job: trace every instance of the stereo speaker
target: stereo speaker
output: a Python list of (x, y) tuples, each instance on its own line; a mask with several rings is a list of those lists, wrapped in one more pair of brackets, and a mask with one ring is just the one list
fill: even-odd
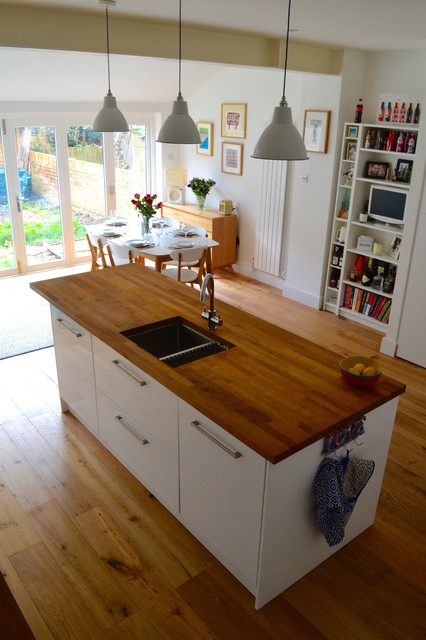
[(184, 187), (173, 187), (169, 186), (167, 189), (168, 201), (171, 204), (185, 204), (185, 194)]

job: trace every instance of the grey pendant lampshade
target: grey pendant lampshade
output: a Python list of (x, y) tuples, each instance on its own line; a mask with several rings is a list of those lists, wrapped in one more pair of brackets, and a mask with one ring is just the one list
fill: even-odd
[(125, 132), (129, 130), (128, 124), (122, 112), (118, 109), (116, 99), (111, 92), (110, 83), (110, 72), (109, 49), (109, 31), (108, 8), (106, 6), (106, 27), (107, 49), (108, 86), (108, 91), (106, 96), (104, 97), (103, 106), (97, 115), (93, 124), (92, 128), (94, 131), (105, 132)]
[(182, 144), (201, 144), (201, 139), (199, 131), (195, 123), (188, 113), (188, 108), (187, 103), (183, 98), (181, 92), (181, 40), (182, 24), (181, 11), (182, 0), (179, 0), (179, 88), (177, 97), (173, 104), (172, 113), (165, 121), (158, 134), (157, 141), (161, 143)]
[(278, 107), (275, 107), (271, 123), (266, 128), (260, 137), (253, 152), (252, 157), (260, 159), (281, 160), (291, 161), (296, 160), (307, 160), (308, 158), (305, 146), (302, 137), (292, 122), (292, 118), (291, 109), (288, 105), (285, 96), (285, 90), (287, 69), (288, 49), (288, 44), (290, 24), (291, 0), (288, 0), (288, 7), (286, 43), (284, 71), (283, 95)]

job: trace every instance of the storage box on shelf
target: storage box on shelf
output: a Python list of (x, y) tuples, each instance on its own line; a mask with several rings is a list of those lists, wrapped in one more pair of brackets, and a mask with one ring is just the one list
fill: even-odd
[[(326, 287), (324, 308), (334, 312), (377, 327), (385, 332), (391, 314), (393, 293), (398, 271), (399, 258), (403, 245), (404, 225), (418, 133), (416, 128), (396, 124), (380, 125), (345, 123), (341, 156), (339, 185), (337, 189), (335, 213), (331, 242), (330, 257)], [(350, 187), (341, 184), (349, 156), (352, 160), (353, 174)], [(336, 246), (344, 236), (340, 269), (332, 262), (337, 252)], [(349, 200), (344, 200), (346, 191), (351, 194)]]

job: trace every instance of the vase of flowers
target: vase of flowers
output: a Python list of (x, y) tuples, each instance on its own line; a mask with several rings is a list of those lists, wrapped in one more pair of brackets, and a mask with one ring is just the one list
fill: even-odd
[(193, 177), (187, 186), (192, 190), (195, 195), (197, 199), (198, 210), (202, 210), (205, 208), (205, 204), (206, 198), (209, 193), (211, 189), (216, 183), (214, 180), (210, 179), (205, 180), (204, 178)]
[(131, 201), (134, 206), (138, 210), (138, 214), (141, 218), (141, 229), (142, 237), (144, 237), (150, 233), (150, 220), (162, 206), (162, 201), (156, 204), (154, 203), (157, 197), (157, 194), (146, 194), (142, 199), (140, 194), (136, 193)]

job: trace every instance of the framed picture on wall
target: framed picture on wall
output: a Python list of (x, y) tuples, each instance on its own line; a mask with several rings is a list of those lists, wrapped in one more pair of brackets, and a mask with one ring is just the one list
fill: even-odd
[(307, 151), (318, 153), (327, 153), (329, 129), (330, 111), (328, 110), (305, 110), (304, 129), (304, 143)]
[(221, 106), (221, 137), (246, 138), (246, 115), (247, 105), (242, 103), (223, 103)]
[(222, 164), (221, 169), (223, 173), (227, 173), (237, 175), (242, 175), (243, 146), (243, 144), (239, 143), (234, 143), (222, 142)]
[(200, 134), (201, 139), (201, 143), (196, 146), (196, 150), (197, 154), (209, 156), (213, 155), (213, 122), (198, 121), (196, 124)]

